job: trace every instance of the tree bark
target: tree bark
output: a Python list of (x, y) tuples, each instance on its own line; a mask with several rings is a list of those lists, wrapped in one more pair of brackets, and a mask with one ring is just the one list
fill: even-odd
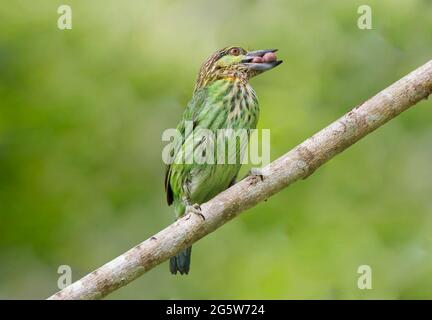
[(153, 236), (69, 286), (53, 295), (48, 299), (99, 299), (134, 280), (146, 272), (215, 230), (247, 209), (268, 198), (298, 180), (306, 178), (327, 161), (373, 131), (432, 93), (432, 60), (431, 60), (365, 102), (361, 104), (287, 153), (263, 168), (263, 181), (255, 176), (249, 176), (201, 206), (205, 221), (197, 214), (186, 215)]

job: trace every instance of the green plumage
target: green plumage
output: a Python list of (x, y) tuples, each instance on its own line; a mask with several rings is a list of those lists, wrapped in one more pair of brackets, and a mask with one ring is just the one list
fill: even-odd
[[(175, 160), (167, 169), (165, 184), (168, 204), (173, 204), (176, 217), (183, 216), (188, 205), (197, 204), (202, 204), (229, 187), (235, 180), (241, 165), (240, 152), (243, 147), (236, 143), (237, 161), (233, 163), (214, 164), (184, 163), (189, 156), (186, 145), (193, 145), (194, 157), (203, 156), (203, 145), (210, 143), (209, 139), (203, 140), (200, 135), (196, 136), (186, 129), (188, 123), (192, 123), (194, 132), (204, 129), (208, 129), (216, 136), (218, 129), (256, 129), (259, 114), (258, 101), (254, 91), (248, 82), (248, 74), (241, 64), (232, 63), (223, 68), (218, 64), (222, 52), (218, 52), (209, 59), (202, 67), (193, 96), (184, 112), (177, 129), (181, 136), (174, 143), (173, 155)], [(170, 268), (172, 273), (188, 273), (189, 269), (191, 248), (189, 247), (170, 260)], [(216, 150), (225, 150), (228, 142), (229, 137), (212, 142), (220, 147), (215, 149), (215, 160), (218, 156)]]
[[(193, 144), (195, 153), (201, 152), (202, 148), (197, 147), (201, 142), (200, 135), (196, 135), (195, 141), (191, 142), (194, 137), (190, 134), (185, 136), (185, 120), (193, 123), (195, 132), (199, 132), (199, 129), (209, 129), (216, 135), (218, 129), (255, 129), (258, 118), (258, 103), (254, 91), (248, 84), (244, 85), (235, 80), (218, 80), (207, 87), (197, 90), (183, 115), (183, 119), (176, 129), (182, 133), (183, 142), (175, 152), (174, 162), (169, 169), (169, 187), (172, 193), (174, 207), (177, 217), (184, 214), (185, 206), (184, 198), (188, 199), (191, 204), (205, 202), (227, 188), (236, 176), (242, 163), (232, 164), (200, 164), (194, 163), (190, 164), (184, 163), (186, 150), (185, 146), (188, 142)], [(196, 153), (196, 157), (201, 156)], [(228, 140), (223, 142), (227, 144)]]

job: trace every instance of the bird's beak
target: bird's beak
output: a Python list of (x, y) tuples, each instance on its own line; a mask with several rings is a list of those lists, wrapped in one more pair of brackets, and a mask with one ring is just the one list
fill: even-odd
[(269, 70), (277, 66), (283, 62), (282, 60), (278, 60), (275, 53), (278, 49), (267, 49), (261, 50), (251, 51), (246, 54), (241, 62), (243, 64), (250, 70), (259, 73)]

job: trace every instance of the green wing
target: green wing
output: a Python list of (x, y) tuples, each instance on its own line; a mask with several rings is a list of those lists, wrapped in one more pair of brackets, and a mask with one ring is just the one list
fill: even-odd
[[(188, 104), (183, 114), (182, 119), (178, 125), (176, 129), (180, 134), (173, 142), (172, 159), (175, 159), (179, 151), (182, 147), (183, 142), (189, 137), (185, 137), (185, 125), (186, 121), (192, 121), (194, 124), (197, 116), (205, 103), (205, 99), (207, 91), (204, 87), (195, 92), (192, 99)], [(165, 181), (165, 185), (166, 197), (168, 205), (171, 205), (173, 202), (173, 191), (170, 184), (171, 170), (171, 165), (166, 165)]]

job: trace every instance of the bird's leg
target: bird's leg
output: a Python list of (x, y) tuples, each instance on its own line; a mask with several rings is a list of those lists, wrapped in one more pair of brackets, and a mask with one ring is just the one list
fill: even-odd
[(248, 172), (242, 179), (237, 181), (235, 177), (231, 182), (229, 186), (230, 187), (235, 184), (235, 183), (246, 179), (250, 177), (250, 185), (255, 184), (260, 181), (261, 183), (264, 179), (264, 175), (261, 168), (251, 168)]
[(264, 180), (264, 176), (263, 172), (261, 168), (251, 168), (248, 173), (246, 177), (251, 177), (251, 183), (254, 184), (258, 182), (258, 181), (262, 182)]
[(193, 213), (198, 215), (204, 220), (205, 220), (205, 216), (202, 213), (202, 211), (200, 205), (196, 203), (195, 204), (191, 204), (190, 200), (186, 197), (183, 197), (183, 201), (185, 205), (185, 213)]
[(262, 181), (264, 180), (264, 176), (263, 172), (261, 168), (251, 168), (244, 177), (239, 180), (236, 180), (235, 177), (231, 183), (230, 183), (229, 187), (230, 187), (236, 183), (245, 179), (249, 177), (252, 177), (253, 179)]
[(232, 186), (238, 182), (237, 179), (237, 174), (231, 181), (228, 187), (228, 188)]
[(255, 176), (259, 177), (262, 182), (264, 179), (264, 177), (262, 169), (260, 168), (254, 167), (256, 168), (251, 168), (248, 173), (249, 176)]

